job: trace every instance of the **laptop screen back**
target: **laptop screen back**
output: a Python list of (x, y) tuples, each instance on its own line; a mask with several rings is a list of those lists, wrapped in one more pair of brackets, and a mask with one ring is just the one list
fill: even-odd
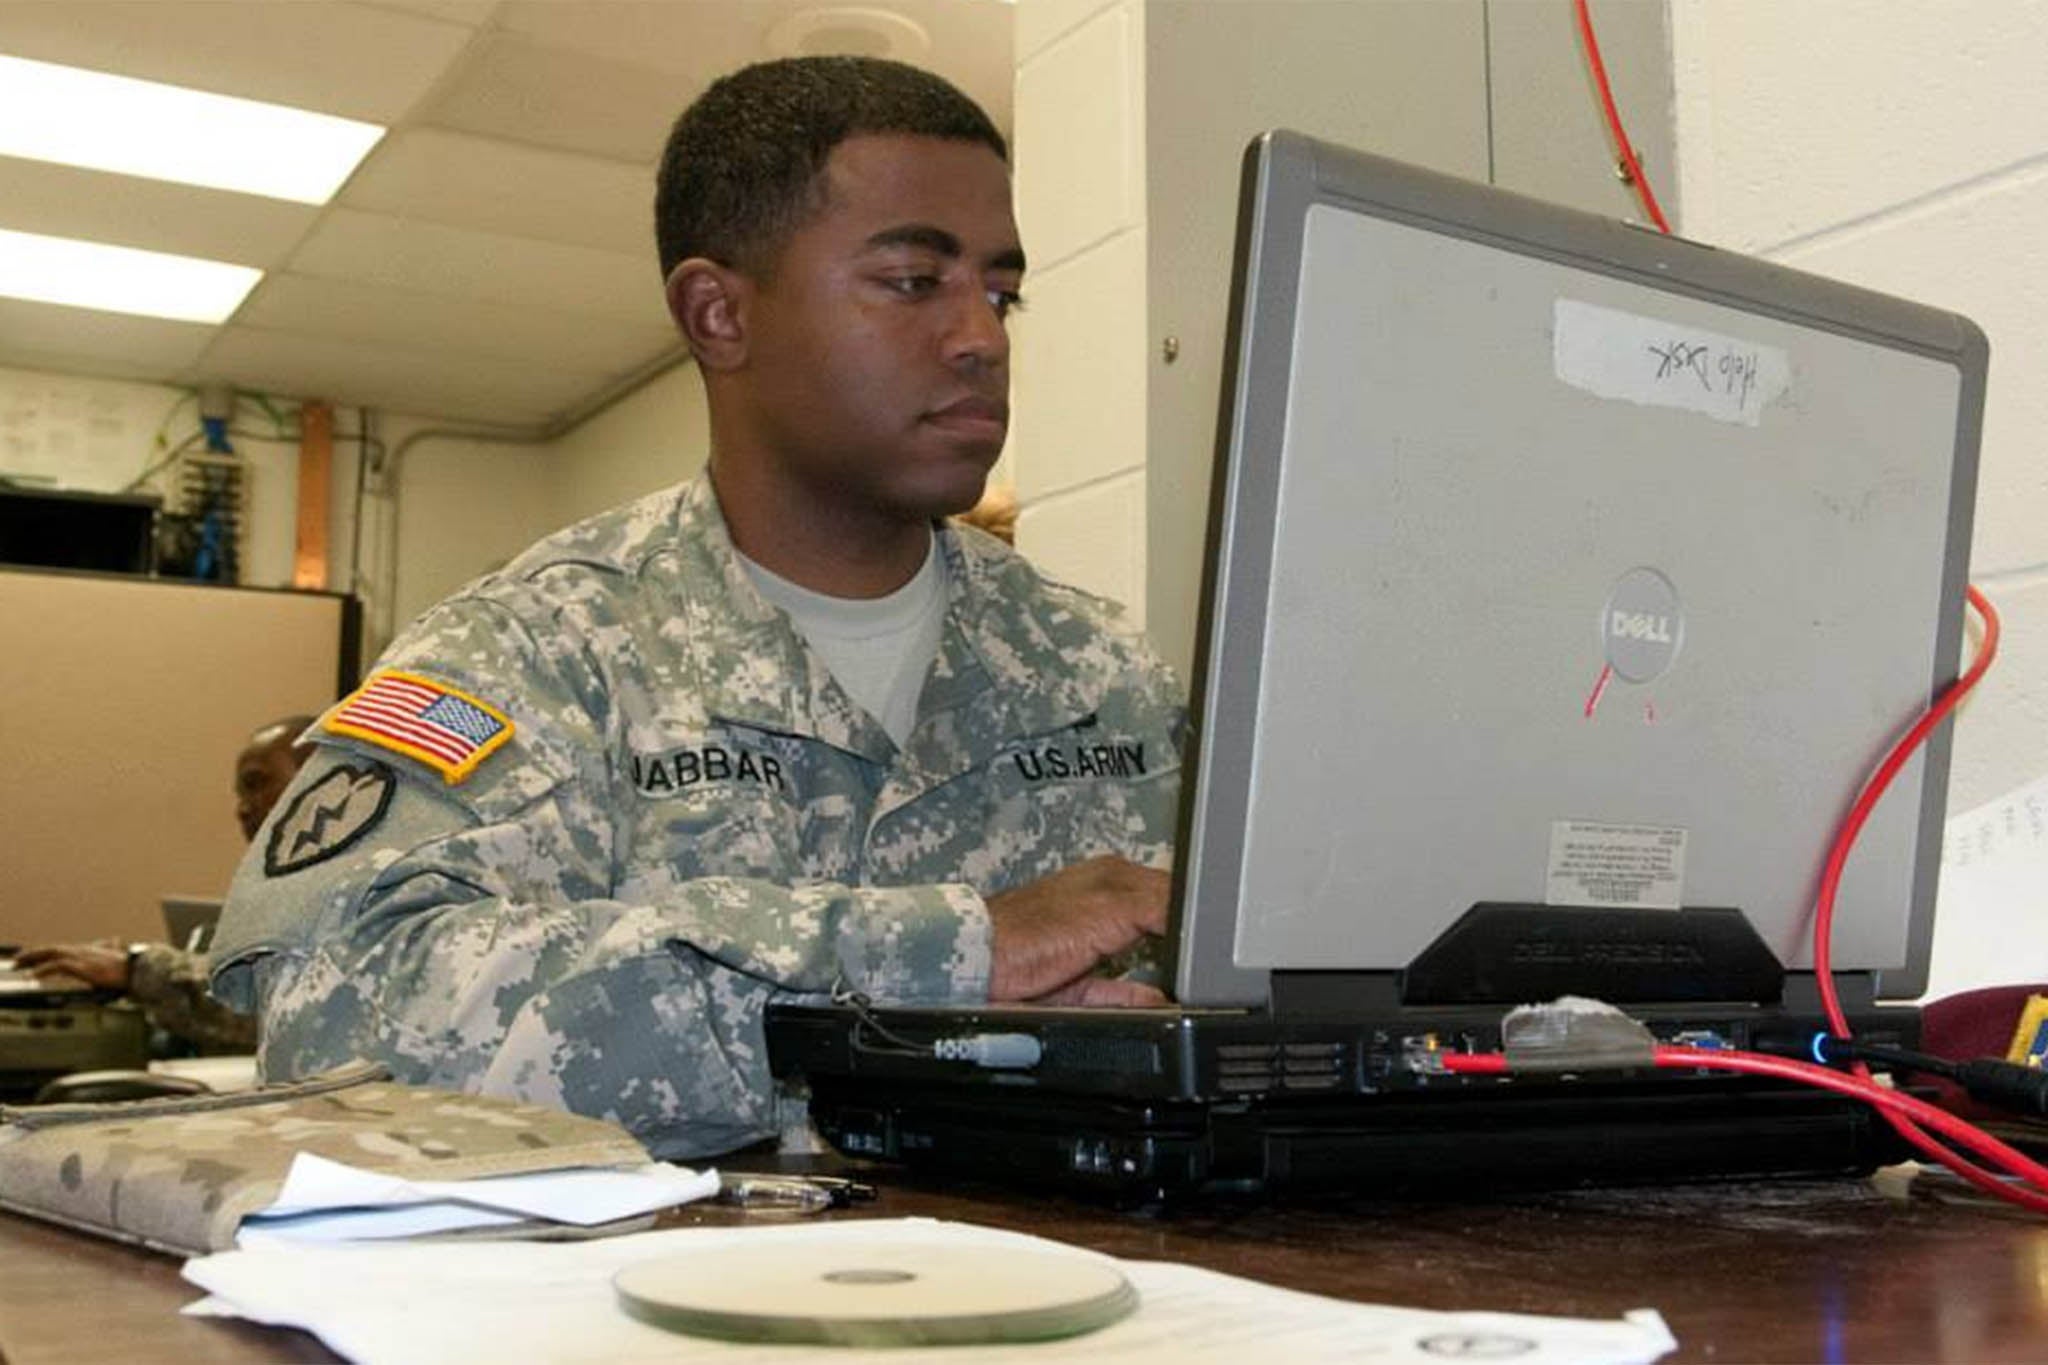
[(166, 939), (172, 946), (195, 952), (205, 952), (209, 947), (223, 907), (221, 899), (184, 896), (164, 896), (160, 901)]
[[(1197, 666), (1201, 719), (1181, 871), (1177, 991), (1184, 1004), (1261, 1004), (1273, 970), (1399, 970), (1477, 901), (1635, 908), (1739, 907), (1788, 969), (1810, 965), (1810, 912), (1829, 840), (1876, 758), (1957, 669), (1985, 353), (1981, 334), (1960, 318), (1286, 134), (1270, 134), (1248, 159), (1207, 614)], [(1913, 995), (1925, 973), (1948, 751), (1946, 729), (1907, 768), (1864, 832), (1841, 889), (1837, 966), (1878, 973), (1885, 995)]]

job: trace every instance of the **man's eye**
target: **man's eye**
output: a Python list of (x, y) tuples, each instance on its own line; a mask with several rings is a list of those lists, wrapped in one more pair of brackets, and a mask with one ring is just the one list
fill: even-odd
[(1000, 318), (1007, 318), (1012, 314), (1026, 310), (1026, 300), (1015, 290), (989, 290), (986, 296)]
[(937, 276), (923, 275), (889, 277), (884, 281), (885, 285), (893, 291), (907, 298), (916, 298), (929, 294), (938, 287), (939, 282)]

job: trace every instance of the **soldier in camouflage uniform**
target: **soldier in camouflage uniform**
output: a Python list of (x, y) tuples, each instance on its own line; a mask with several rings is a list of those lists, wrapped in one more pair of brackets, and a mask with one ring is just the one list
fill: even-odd
[[(1109, 604), (1044, 578), (1005, 545), (941, 519), (974, 504), (1005, 437), (1009, 312), (1022, 274), (1001, 137), (966, 97), (925, 72), (869, 59), (804, 59), (752, 67), (717, 84), (679, 121), (664, 163), (656, 211), (670, 306), (697, 360), (711, 415), (711, 462), (700, 478), (559, 533), (428, 613), (396, 642), (365, 687), (318, 723), (320, 751), (239, 872), (217, 946), (215, 991), (263, 1010), (265, 1076), (299, 1076), (359, 1054), (387, 1063), (402, 1080), (540, 1101), (619, 1121), (664, 1157), (716, 1154), (782, 1127), (763, 1045), (768, 1003), (852, 989), (881, 1002), (1153, 1003), (1159, 992), (1103, 969), (1163, 930), (1183, 713), (1173, 679)], [(885, 686), (834, 671), (847, 646), (826, 630), (837, 606), (902, 600), (920, 583), (934, 584), (928, 636), (901, 649), (908, 672)]]
[[(145, 942), (129, 946), (103, 942), (83, 942), (30, 948), (17, 955), (15, 964), (44, 978), (74, 978), (98, 989), (120, 993), (140, 1007), (153, 1028), (202, 1054), (248, 1054), (256, 1048), (256, 1024), (252, 1016), (226, 1008), (207, 993), (209, 969), (206, 957), (177, 945)], [(252, 839), (269, 811), (281, 797), (310, 749), (293, 743), (313, 722), (312, 716), (290, 716), (256, 729), (235, 759), (236, 817), (245, 839)]]

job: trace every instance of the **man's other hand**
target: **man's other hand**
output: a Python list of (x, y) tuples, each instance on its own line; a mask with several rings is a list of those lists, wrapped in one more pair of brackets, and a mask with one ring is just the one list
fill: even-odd
[(39, 979), (72, 978), (100, 990), (125, 993), (130, 983), (130, 965), (127, 950), (115, 944), (94, 942), (54, 945), (22, 950), (14, 959), (17, 968), (30, 971)]
[(1036, 1001), (1053, 1004), (1134, 1006), (1164, 1004), (1165, 997), (1156, 988), (1139, 983), (1089, 975), (1099, 962), (1132, 946), (1144, 935), (1164, 933), (1171, 880), (1168, 872), (1146, 868), (1119, 857), (1104, 854), (986, 900), (994, 930), (990, 993), (991, 1001)]

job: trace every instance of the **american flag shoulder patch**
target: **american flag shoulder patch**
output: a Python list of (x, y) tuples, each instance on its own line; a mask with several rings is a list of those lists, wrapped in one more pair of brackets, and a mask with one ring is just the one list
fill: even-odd
[(490, 755), (512, 738), (515, 726), (508, 717), (485, 702), (430, 679), (398, 670), (381, 670), (324, 716), (320, 728), (335, 734), (353, 737), (407, 756), (437, 771), (449, 785), (461, 783)]

